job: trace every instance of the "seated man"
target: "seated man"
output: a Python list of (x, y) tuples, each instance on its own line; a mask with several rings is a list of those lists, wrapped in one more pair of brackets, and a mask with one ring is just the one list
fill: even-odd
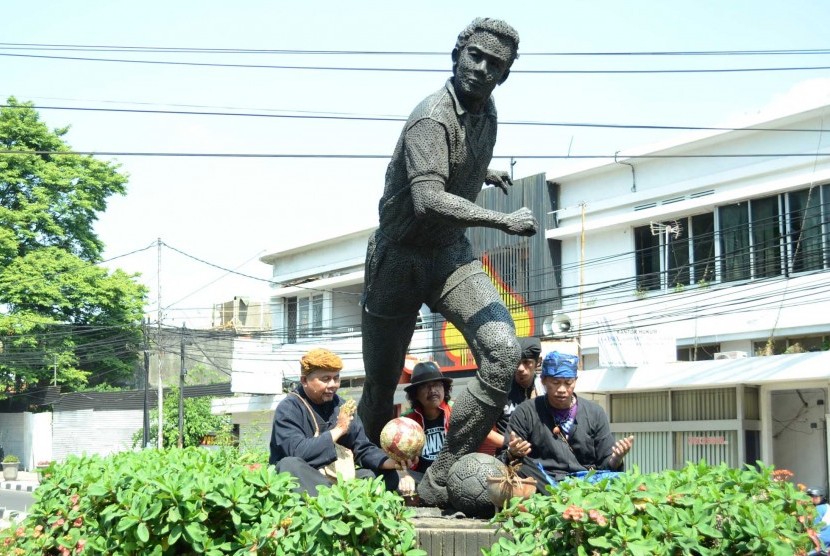
[(450, 404), (452, 384), (452, 379), (445, 377), (436, 363), (429, 361), (416, 364), (413, 370), (411, 383), (404, 389), (412, 408), (401, 415), (419, 423), (424, 430), (426, 441), (417, 465), (412, 468), (415, 481), (419, 482), (428, 467), (437, 459), (438, 455), (443, 447), (449, 425), (452, 408)]
[(336, 444), (353, 451), (354, 462), (358, 467), (354, 475), (359, 478), (374, 478), (378, 472), (383, 475), (388, 489), (396, 489), (398, 485), (397, 464), (367, 438), (360, 419), (355, 417), (353, 408), (336, 394), (340, 384), (340, 372), (343, 366), (341, 358), (326, 349), (314, 349), (305, 354), (300, 361), (301, 367), (300, 386), (279, 403), (275, 412), (270, 445), (270, 463), (276, 466), (278, 472), (289, 472), (299, 480), (298, 492), (308, 492), (315, 496), (319, 485), (331, 485), (332, 481), (320, 471), (339, 458)]
[(814, 526), (816, 530), (816, 541), (820, 546), (817, 545), (816, 550), (810, 554), (820, 554), (830, 548), (830, 505), (828, 505), (823, 489), (811, 488), (805, 492), (812, 498), (813, 503), (816, 507), (816, 517), (814, 522)]
[(508, 391), (508, 398), (501, 415), (492, 430), (477, 451), (496, 456), (503, 449), (505, 436), (510, 416), (518, 405), (527, 400), (544, 394), (545, 390), (537, 371), (542, 362), (541, 353), (541, 343), (538, 337), (524, 337), (519, 339), (521, 351), (521, 358)]
[(634, 438), (630, 436), (616, 441), (610, 430), (608, 417), (599, 405), (589, 400), (578, 398), (574, 393), (577, 376), (578, 357), (553, 351), (544, 358), (541, 375), (546, 395), (522, 402), (511, 415), (508, 426), (509, 438), (506, 449), (501, 455), (501, 460), (510, 463), (521, 459), (520, 477), (533, 477), (537, 482), (537, 492), (546, 493), (545, 486), (573, 474), (594, 470), (618, 471), (622, 469), (624, 456), (631, 450)]

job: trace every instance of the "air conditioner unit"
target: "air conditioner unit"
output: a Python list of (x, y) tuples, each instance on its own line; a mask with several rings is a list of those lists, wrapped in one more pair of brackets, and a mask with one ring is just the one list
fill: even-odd
[(723, 352), (719, 352), (714, 354), (714, 360), (740, 359), (748, 357), (748, 353), (744, 351), (727, 351)]

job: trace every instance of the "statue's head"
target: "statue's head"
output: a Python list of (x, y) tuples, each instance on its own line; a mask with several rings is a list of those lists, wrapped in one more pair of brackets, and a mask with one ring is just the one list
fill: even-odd
[(487, 81), (481, 91), (475, 91), (476, 94), (486, 93), (488, 97), (494, 88), (506, 80), (513, 62), (518, 58), (519, 35), (515, 29), (502, 20), (487, 18), (475, 18), (458, 36), (455, 47), (452, 52), (454, 78), (463, 81), (467, 76), (459, 73), (467, 74), (471, 72), (471, 66), (484, 57), (494, 65), (493, 72), (486, 75)]

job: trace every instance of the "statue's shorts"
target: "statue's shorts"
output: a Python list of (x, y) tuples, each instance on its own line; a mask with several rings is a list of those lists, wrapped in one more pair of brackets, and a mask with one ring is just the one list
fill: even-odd
[(423, 303), (435, 311), (440, 300), (454, 288), (470, 276), (484, 272), (481, 262), (474, 258), (472, 248), (465, 237), (448, 246), (432, 247), (417, 247), (398, 244), (391, 241), (378, 230), (369, 239), (367, 251), (362, 302), (365, 311), (375, 316), (392, 319), (411, 316), (417, 313)]

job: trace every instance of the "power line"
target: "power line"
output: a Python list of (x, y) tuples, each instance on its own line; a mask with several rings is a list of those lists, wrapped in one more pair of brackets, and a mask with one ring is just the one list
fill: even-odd
[[(44, 59), (138, 64), (253, 69), (293, 70), (304, 71), (337, 71), (360, 72), (409, 73), (451, 73), (449, 68), (364, 67), (352, 66), (273, 65), (269, 64), (239, 64), (211, 62), (191, 62), (160, 60), (141, 60), (118, 58), (97, 58), (74, 56), (59, 56), (26, 54), (0, 53), (0, 56), (34, 59)], [(539, 75), (573, 75), (666, 74), (733, 73), (829, 70), (830, 66), (794, 66), (790, 67), (725, 68), (687, 69), (642, 69), (576, 70), (560, 69), (530, 70), (514, 69), (511, 74)]]
[[(63, 151), (41, 150), (1, 150), (0, 155), (90, 156), (122, 156), (155, 157), (206, 158), (260, 158), (283, 159), (390, 159), (390, 154), (318, 153), (265, 153), (177, 152), (125, 151), (83, 151), (69, 150)], [(741, 158), (764, 158), (768, 157), (783, 158), (820, 157), (830, 156), (830, 152), (826, 153), (771, 153), (693, 154), (661, 155), (660, 154), (624, 155), (624, 159), (708, 159)], [(510, 155), (493, 155), (492, 159), (555, 159), (568, 160), (591, 159), (613, 159), (620, 156), (616, 154), (564, 155), (537, 155), (512, 154)]]
[[(170, 115), (237, 117), (256, 117), (261, 118), (331, 120), (347, 121), (406, 122), (408, 118), (401, 116), (376, 116), (316, 113), (308, 112), (297, 114), (276, 114), (249, 112), (227, 112), (184, 110), (163, 110), (91, 107), (43, 106), (33, 106), (38, 110), (56, 110), (98, 112)], [(737, 128), (733, 127), (677, 125), (627, 124), (576, 122), (509, 121), (501, 121), (498, 126), (523, 126), (570, 127), (660, 130), (703, 131), (753, 131), (822, 133), (824, 130), (817, 128), (770, 128), (750, 126)], [(17, 109), (29, 109), (27, 105), (16, 105), (0, 104), (0, 108)]]
[[(41, 50), (79, 50), (102, 51), (153, 52), (168, 53), (255, 54), (326, 55), (357, 55), (446, 56), (447, 51), (394, 51), (372, 50), (312, 50), (290, 49), (266, 49), (187, 47), (150, 46), (100, 45), (28, 43), (0, 43), (0, 49)], [(769, 49), (765, 50), (723, 50), (701, 51), (611, 51), (589, 52), (521, 52), (521, 56), (728, 56), (761, 55), (801, 55), (830, 54), (830, 49)]]

